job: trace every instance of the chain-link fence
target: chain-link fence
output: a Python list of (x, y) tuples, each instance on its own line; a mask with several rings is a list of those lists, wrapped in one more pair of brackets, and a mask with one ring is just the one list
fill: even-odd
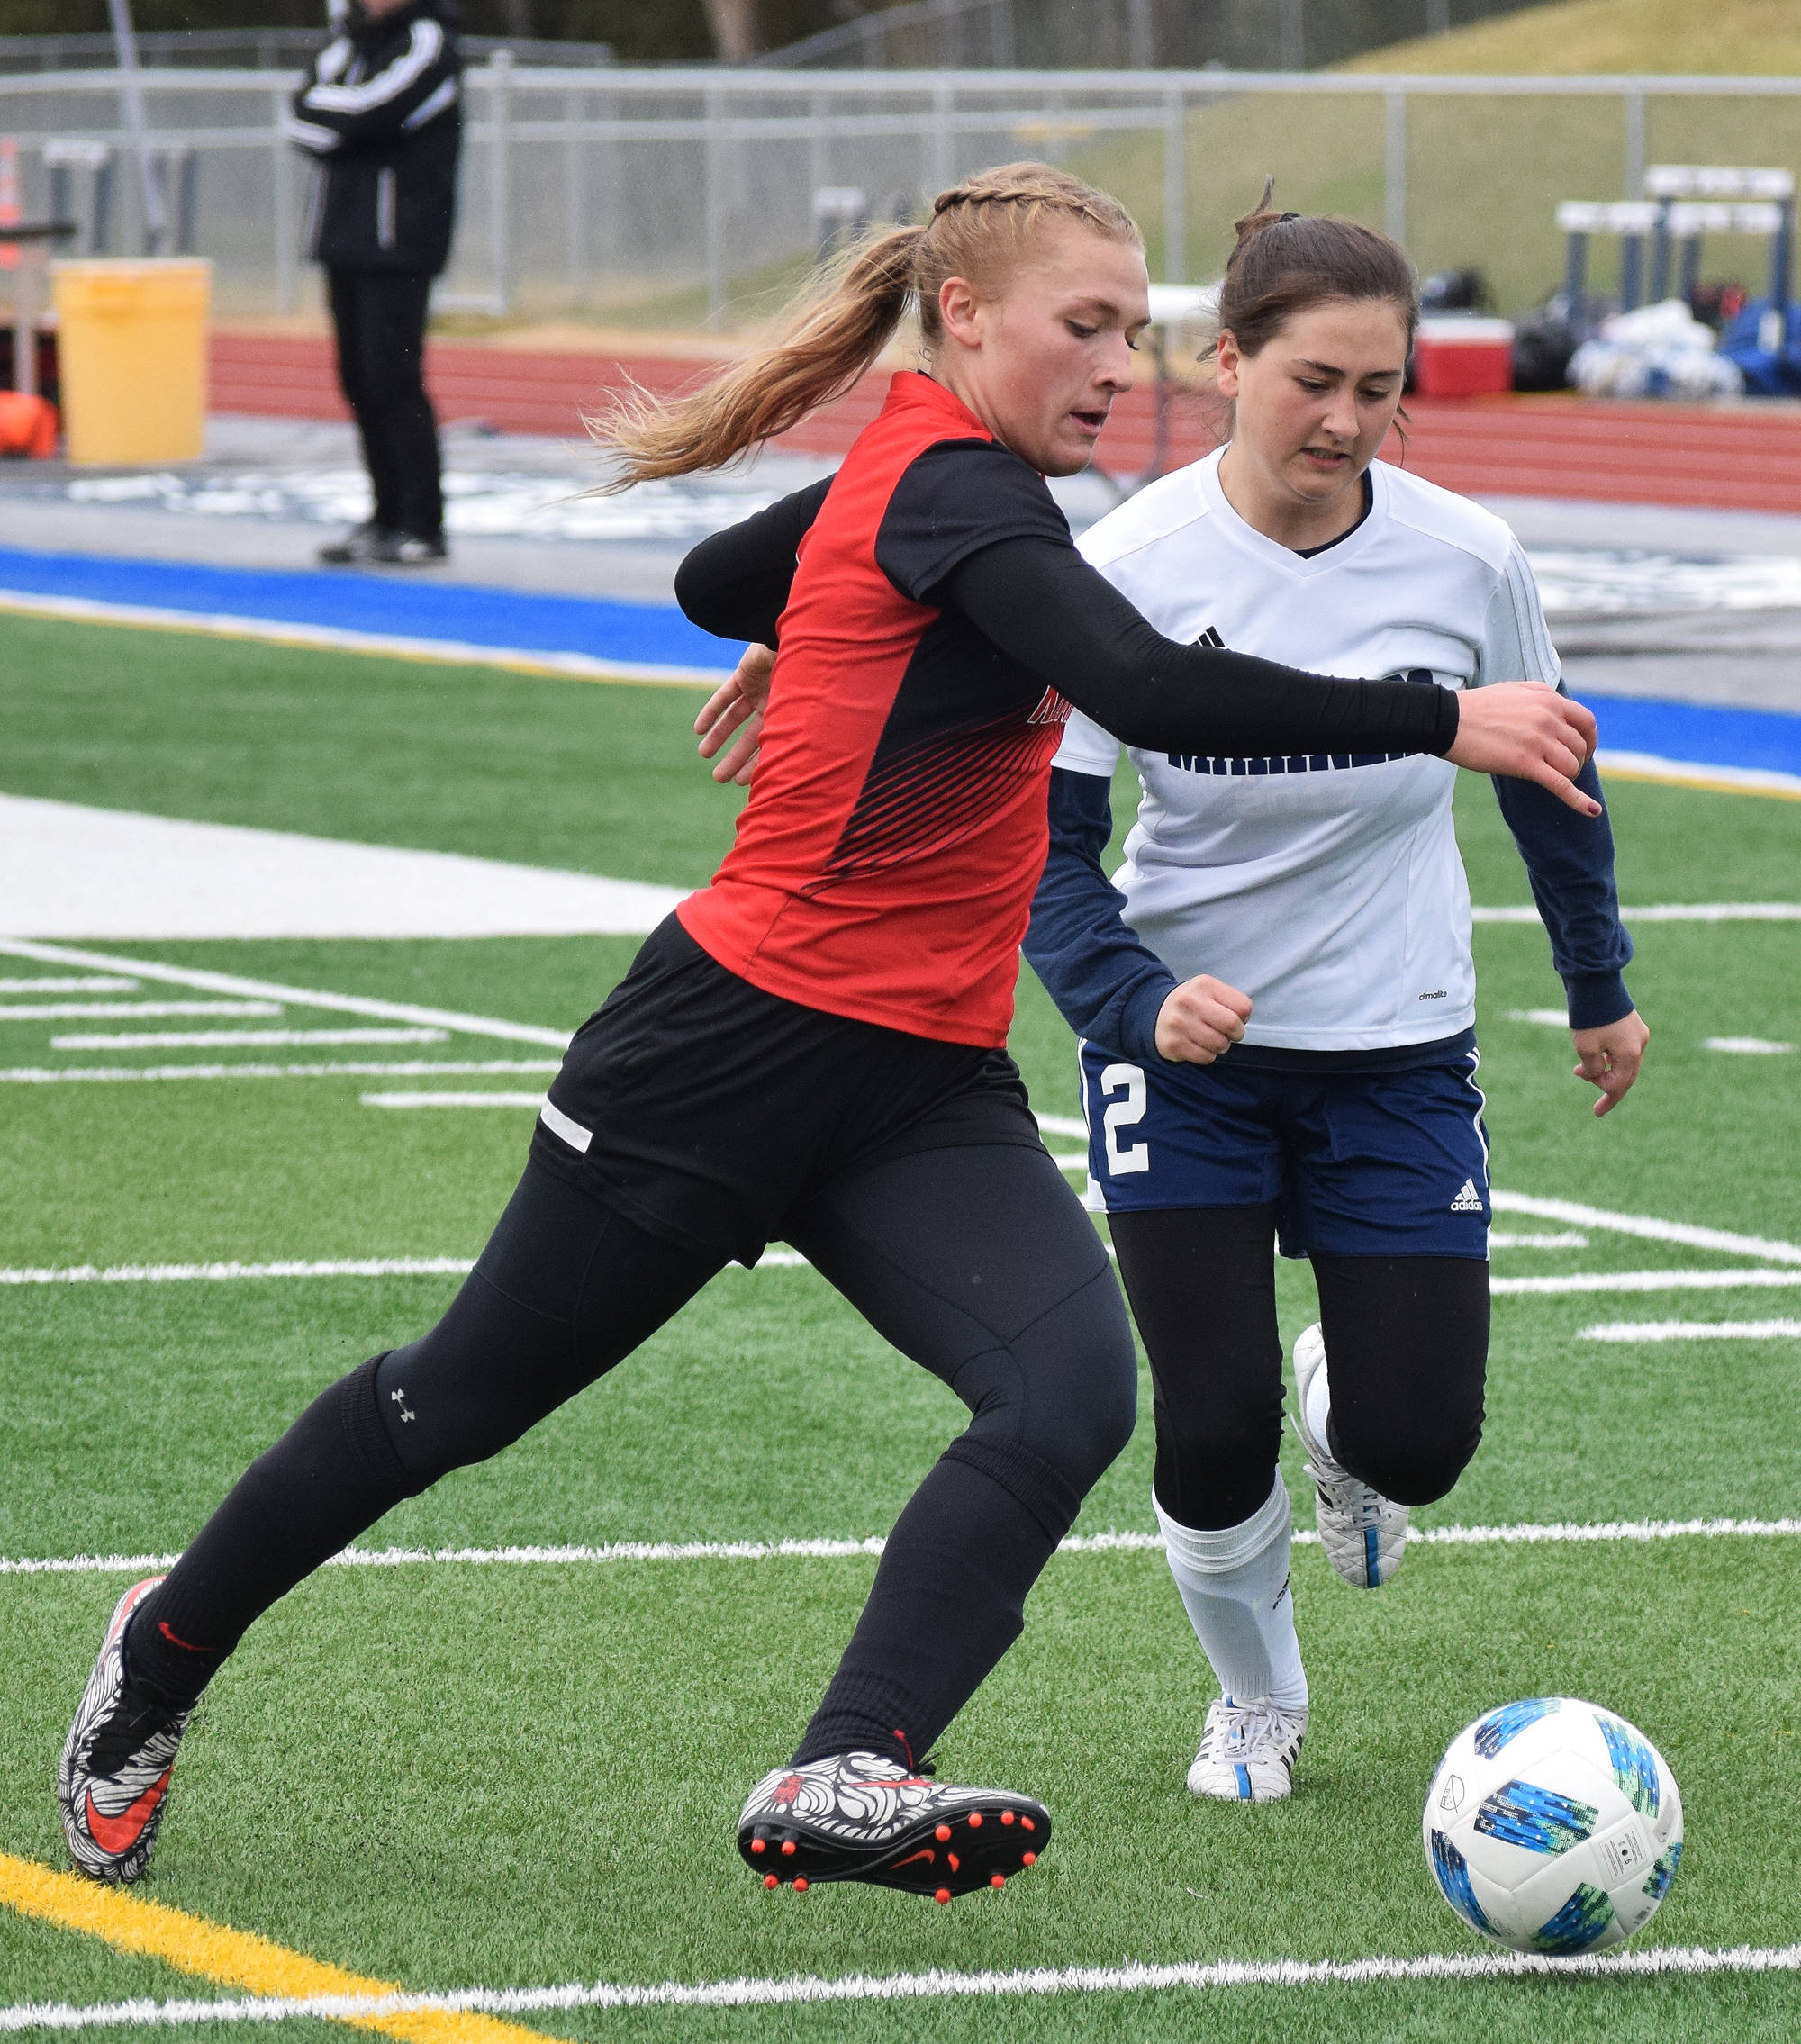
[[(769, 309), (845, 223), (915, 215), (932, 193), (980, 166), (1030, 156), (1057, 160), (1116, 192), (1145, 225), (1154, 276), (1190, 282), (1217, 273), (1230, 227), (1273, 171), (1283, 204), (1354, 214), (1402, 238), (1423, 267), (1480, 267), (1503, 310), (1529, 304), (1556, 285), (1563, 266), (1554, 208), (1561, 200), (1636, 197), (1651, 162), (1761, 164), (1801, 171), (1801, 79), (1697, 77), (1527, 78), (1216, 72), (760, 72), (514, 67), (502, 53), (467, 72), (468, 135), (456, 258), (439, 300), (443, 309), (535, 317), (566, 314), (656, 327), (738, 324)], [(153, 151), (164, 167), (186, 162), (193, 245), (216, 263), (218, 303), (228, 314), (294, 311), (317, 289), (300, 247), (310, 169), (281, 133), (292, 74), (183, 68), (143, 73)], [(110, 166), (110, 246), (123, 252), (140, 247), (140, 206), (115, 73), (89, 70), (0, 77), (0, 133), (16, 139), (26, 213), (43, 216), (60, 151), (63, 203), (86, 206)], [(1708, 271), (1758, 279), (1765, 251), (1741, 236), (1709, 240)], [(1596, 249), (1590, 280), (1606, 288), (1612, 251)]]

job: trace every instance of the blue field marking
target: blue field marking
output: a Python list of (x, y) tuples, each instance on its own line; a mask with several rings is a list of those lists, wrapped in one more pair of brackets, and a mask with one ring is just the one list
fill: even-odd
[[(1601, 746), (1606, 750), (1643, 754), (1672, 760), (1801, 775), (1801, 716), (1724, 706), (1606, 695), (1585, 699), (1598, 722)], [(1583, 701), (1579, 685), (1571, 691)]]
[(1607, 1747), (1617, 1784), (1641, 1814), (1655, 1818), (1660, 1804), (1660, 1783), (1656, 1757), (1649, 1744), (1633, 1727), (1597, 1712), (1595, 1718)]
[(207, 619), (231, 618), (422, 641), (543, 654), (573, 654), (633, 665), (731, 670), (740, 648), (695, 628), (676, 608), (427, 581), (353, 571), (268, 571), (0, 548), (0, 590), (100, 604), (139, 607)]
[(1566, 1956), (1586, 1950), (1600, 1938), (1614, 1921), (1614, 1908), (1606, 1894), (1585, 1883), (1579, 1885), (1557, 1913), (1531, 1935), (1534, 1949), (1551, 1956)]
[(1521, 1700), (1500, 1708), (1478, 1723), (1472, 1738), (1477, 1751), (1483, 1759), (1492, 1759), (1502, 1748), (1527, 1726), (1559, 1710), (1561, 1699), (1547, 1697)]
[(1434, 1830), (1430, 1833), (1432, 1868), (1448, 1904), (1476, 1931), (1489, 1937), (1498, 1935), (1474, 1894), (1466, 1859), (1459, 1849), (1442, 1832)]
[(1598, 1813), (1596, 1808), (1534, 1783), (1515, 1779), (1485, 1798), (1474, 1819), (1476, 1830), (1529, 1850), (1555, 1855), (1566, 1850), (1589, 1838)]

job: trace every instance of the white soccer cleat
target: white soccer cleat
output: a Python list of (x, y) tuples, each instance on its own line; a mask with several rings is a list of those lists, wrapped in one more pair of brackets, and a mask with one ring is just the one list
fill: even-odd
[(1389, 1581), (1401, 1564), (1407, 1537), (1408, 1510), (1351, 1475), (1333, 1456), (1322, 1434), (1317, 1434), (1308, 1423), (1309, 1392), (1317, 1379), (1324, 1382), (1326, 1357), (1321, 1326), (1315, 1323), (1299, 1336), (1292, 1354), (1298, 1388), (1297, 1430), (1309, 1457), (1304, 1468), (1316, 1487), (1317, 1531), (1328, 1560), (1341, 1578), (1354, 1587), (1376, 1588)]
[(1223, 1696), (1209, 1707), (1199, 1749), (1186, 1777), (1191, 1794), (1223, 1800), (1265, 1803), (1287, 1798), (1291, 1793), (1294, 1767), (1306, 1733), (1308, 1709), (1287, 1710), (1267, 1700), (1240, 1705)]

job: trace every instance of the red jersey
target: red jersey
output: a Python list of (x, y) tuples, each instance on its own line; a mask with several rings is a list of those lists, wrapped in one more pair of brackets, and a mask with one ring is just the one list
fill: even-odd
[(1070, 707), (1039, 675), (1003, 653), (955, 610), (933, 601), (958, 563), (997, 540), (1036, 535), (1071, 545), (1068, 527), (1042, 479), (939, 384), (910, 371), (895, 375), (882, 413), (858, 436), (800, 547), (751, 791), (730, 852), (710, 886), (683, 900), (677, 912), (687, 932), (721, 964), (760, 989), (801, 1005), (952, 1043), (1000, 1047), (1010, 1025), (1020, 945), (1046, 854), (1048, 776)]

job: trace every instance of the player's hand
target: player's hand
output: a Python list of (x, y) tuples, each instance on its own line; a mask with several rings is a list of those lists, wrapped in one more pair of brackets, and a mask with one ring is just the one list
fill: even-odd
[(1634, 1010), (1621, 1019), (1602, 1027), (1571, 1031), (1579, 1060), (1573, 1073), (1599, 1089), (1602, 1096), (1593, 1106), (1596, 1117), (1606, 1115), (1622, 1099), (1638, 1078), (1651, 1031)]
[(763, 719), (776, 656), (771, 647), (755, 644), (747, 647), (733, 674), (710, 697), (693, 725), (701, 740), (697, 749), (703, 759), (711, 759), (731, 740), (729, 749), (713, 764), (712, 777), (717, 782), (748, 786), (759, 746)]
[(1253, 1005), (1249, 997), (1214, 977), (1203, 973), (1179, 985), (1165, 998), (1157, 1020), (1154, 1041), (1160, 1055), (1167, 1061), (1208, 1064), (1242, 1038)]
[(1505, 683), (1462, 692), (1459, 698), (1459, 727), (1456, 739), (1445, 756), (1458, 766), (1483, 773), (1530, 780), (1551, 791), (1568, 805), (1590, 818), (1601, 815), (1601, 805), (1574, 785), (1574, 778), (1594, 752), (1598, 738), (1595, 719), (1588, 710), (1542, 682)]

